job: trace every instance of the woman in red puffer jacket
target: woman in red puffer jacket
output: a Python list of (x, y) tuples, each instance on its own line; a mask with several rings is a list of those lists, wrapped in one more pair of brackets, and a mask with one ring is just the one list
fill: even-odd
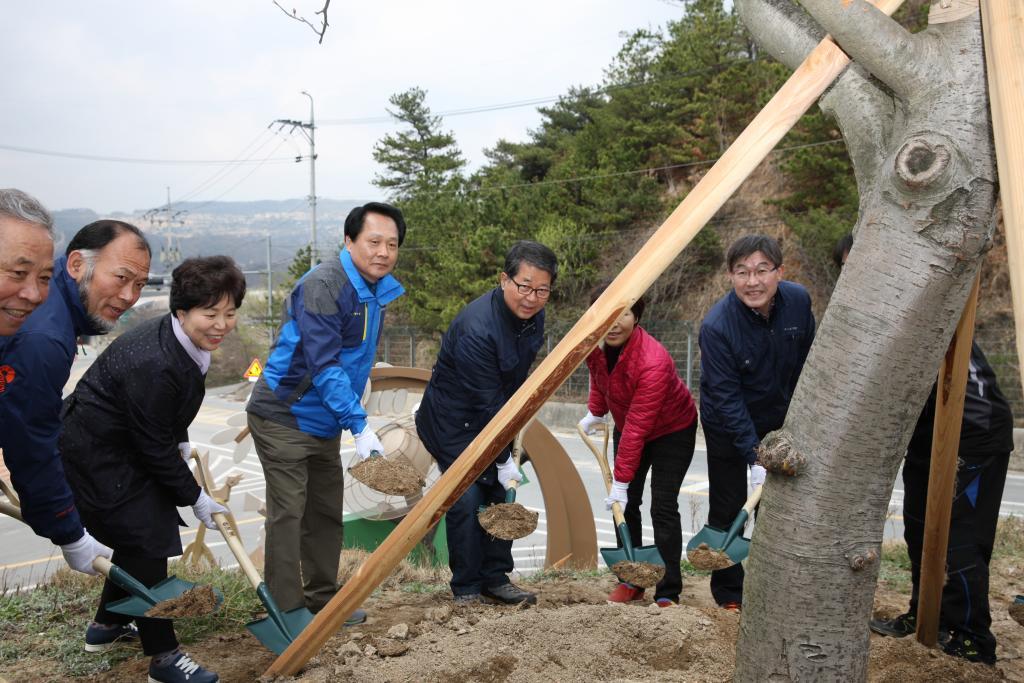
[[(609, 510), (614, 501), (623, 505), (625, 519), (632, 538), (639, 542), (642, 537), (640, 505), (648, 472), (652, 471), (651, 492), (651, 512), (655, 543), (666, 565), (666, 574), (656, 587), (655, 600), (663, 608), (678, 603), (682, 585), (680, 567), (682, 535), (678, 504), (679, 490), (694, 453), (697, 413), (691, 394), (678, 375), (674, 361), (666, 349), (638, 324), (644, 309), (644, 299), (640, 298), (620, 316), (603, 341), (587, 358), (590, 380), (589, 411), (579, 424), (586, 433), (593, 433), (595, 425), (610, 411), (614, 422), (614, 480), (611, 493), (604, 501)], [(643, 599), (645, 589), (621, 582), (609, 596), (611, 602), (629, 602)], [(591, 303), (608, 287), (605, 282), (592, 293)]]

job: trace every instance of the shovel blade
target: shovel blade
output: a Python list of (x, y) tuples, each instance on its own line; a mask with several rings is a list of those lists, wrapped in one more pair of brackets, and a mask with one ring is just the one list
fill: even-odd
[(266, 647), (278, 655), (282, 654), (292, 642), (315, 617), (307, 608), (297, 608), (286, 612), (279, 613), (287, 632), (271, 618), (267, 617), (247, 624), (247, 629)]
[[(175, 576), (171, 576), (147, 589), (145, 595), (138, 595), (106, 604), (106, 609), (117, 613), (144, 618), (146, 612), (158, 603), (167, 600), (177, 598), (187, 591), (196, 587), (195, 583), (183, 580)], [(213, 588), (216, 598), (215, 612), (223, 601), (223, 594), (219, 589)]]
[(706, 526), (691, 538), (686, 547), (688, 553), (695, 551), (700, 545), (706, 545), (711, 551), (720, 551), (726, 555), (735, 563), (740, 563), (749, 555), (750, 540), (740, 535), (735, 535), (731, 541), (728, 538), (729, 532)]
[(628, 556), (625, 549), (621, 547), (607, 548), (600, 548), (601, 555), (604, 560), (606, 565), (610, 568), (619, 562), (628, 561), (664, 566), (665, 564), (656, 546), (652, 545), (648, 546), (634, 547), (632, 550), (632, 557)]

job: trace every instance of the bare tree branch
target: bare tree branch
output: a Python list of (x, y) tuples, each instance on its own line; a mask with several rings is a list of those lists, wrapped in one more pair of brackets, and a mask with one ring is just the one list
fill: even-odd
[(935, 58), (919, 35), (913, 34), (865, 0), (799, 0), (807, 11), (851, 58), (903, 98), (929, 86), (932, 65)]
[(289, 17), (310, 27), (319, 37), (318, 44), (322, 44), (327, 29), (329, 25), (327, 13), (331, 0), (324, 0), (324, 4), (321, 10), (317, 11), (314, 15), (321, 15), (321, 26), (319, 29), (305, 17), (301, 17), (297, 15), (297, 10), (293, 8), (291, 12), (285, 9), (277, 0), (273, 0), (273, 4)]

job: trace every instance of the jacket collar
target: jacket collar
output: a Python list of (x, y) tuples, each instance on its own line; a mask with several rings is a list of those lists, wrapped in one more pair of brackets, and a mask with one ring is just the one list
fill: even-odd
[(51, 284), (63, 301), (70, 315), (73, 327), (76, 335), (86, 335), (91, 336), (105, 334), (103, 330), (94, 325), (90, 320), (79, 295), (78, 283), (72, 278), (67, 269), (67, 256), (61, 256), (54, 262), (54, 274)]
[(359, 272), (351, 258), (350, 252), (343, 248), (339, 255), (340, 261), (347, 275), (350, 282), (356, 291), (360, 302), (365, 303), (376, 300), (379, 306), (385, 306), (402, 295), (405, 290), (395, 277), (389, 274), (380, 279), (376, 284), (375, 290), (371, 290), (369, 285)]

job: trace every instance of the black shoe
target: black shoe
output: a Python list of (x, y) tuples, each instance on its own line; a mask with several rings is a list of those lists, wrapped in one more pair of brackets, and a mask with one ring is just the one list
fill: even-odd
[(215, 673), (206, 669), (193, 660), (187, 653), (180, 652), (173, 661), (164, 666), (157, 666), (151, 662), (148, 673), (148, 683), (215, 683), (219, 682), (219, 676)]
[(495, 602), (499, 602), (505, 604), (519, 604), (524, 602), (528, 604), (536, 604), (537, 599), (535, 594), (521, 589), (511, 583), (506, 583), (498, 586), (483, 589), (481, 593), (483, 597)]
[(916, 629), (916, 614), (906, 613), (889, 620), (873, 619), (869, 621), (869, 626), (870, 630), (881, 635), (885, 636), (901, 638), (915, 633)]
[(119, 644), (138, 643), (138, 631), (134, 624), (118, 625), (109, 628), (105, 628), (92, 621), (86, 631), (84, 651), (93, 653), (104, 652)]
[(453, 595), (453, 602), (457, 605), (464, 605), (475, 604), (481, 602), (481, 593), (471, 593), (465, 594)]
[(962, 658), (968, 661), (976, 663), (982, 663), (990, 666), (994, 665), (996, 661), (996, 657), (994, 652), (982, 652), (975, 639), (970, 636), (958, 632), (954, 632), (947, 643), (941, 647), (945, 653), (951, 656)]

